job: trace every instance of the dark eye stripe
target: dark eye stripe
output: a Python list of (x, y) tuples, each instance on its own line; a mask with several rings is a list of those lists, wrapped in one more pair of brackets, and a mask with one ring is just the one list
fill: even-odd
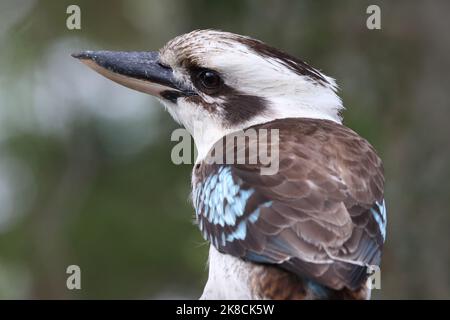
[[(202, 92), (210, 96), (221, 96), (221, 103), (210, 102), (206, 102), (201, 95), (193, 95), (187, 98), (187, 101), (201, 106), (210, 113), (216, 112), (219, 107), (222, 110), (225, 118), (226, 125), (230, 126), (245, 122), (257, 116), (265, 113), (268, 108), (268, 102), (262, 97), (247, 94), (229, 86), (224, 82), (219, 72), (201, 67), (191, 61), (185, 60), (183, 64), (189, 73), (193, 84), (199, 92)], [(200, 86), (198, 76), (202, 72), (212, 72), (216, 74), (220, 77), (220, 86), (216, 89), (207, 89)]]

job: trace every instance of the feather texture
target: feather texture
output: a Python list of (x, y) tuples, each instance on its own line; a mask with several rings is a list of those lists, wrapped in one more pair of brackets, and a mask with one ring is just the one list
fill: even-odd
[[(260, 175), (261, 164), (240, 164), (226, 165), (202, 163), (194, 169), (193, 180), (196, 215), (202, 234), (217, 250), (252, 262), (276, 265), (300, 277), (309, 279), (334, 290), (348, 289), (358, 291), (367, 279), (366, 265), (379, 265), (386, 227), (386, 211), (383, 196), (384, 179), (381, 160), (368, 142), (346, 127), (331, 121), (325, 120), (297, 118), (278, 120), (257, 126), (253, 129), (279, 129), (279, 171), (274, 175)], [(246, 149), (255, 141), (247, 141)]]

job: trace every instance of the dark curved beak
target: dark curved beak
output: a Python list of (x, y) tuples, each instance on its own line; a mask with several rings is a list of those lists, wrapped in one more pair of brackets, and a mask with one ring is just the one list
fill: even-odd
[(192, 95), (191, 91), (181, 86), (176, 80), (173, 75), (173, 70), (169, 67), (162, 65), (159, 61), (159, 52), (133, 52), (111, 51), (85, 51), (80, 53), (72, 54), (73, 57), (79, 59), (85, 64), (97, 72), (109, 79), (127, 87), (133, 89), (170, 100), (175, 101), (179, 96)]

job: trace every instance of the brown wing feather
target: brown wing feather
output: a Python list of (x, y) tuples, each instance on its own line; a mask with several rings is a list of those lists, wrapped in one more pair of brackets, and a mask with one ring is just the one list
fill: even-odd
[(234, 180), (241, 181), (243, 187), (256, 191), (248, 200), (243, 218), (261, 204), (271, 200), (271, 206), (261, 208), (258, 220), (253, 224), (247, 223), (247, 237), (243, 240), (237, 240), (224, 245), (216, 244), (219, 250), (251, 260), (258, 258), (262, 262), (276, 263), (286, 269), (299, 275), (308, 277), (333, 289), (349, 288), (355, 291), (366, 280), (365, 265), (380, 264), (381, 249), (384, 241), (377, 223), (371, 212), (374, 203), (383, 201), (384, 180), (382, 162), (368, 142), (346, 127), (327, 120), (301, 119), (284, 119), (253, 127), (257, 129), (279, 129), (279, 171), (274, 175), (260, 175), (261, 165), (238, 164), (231, 167)]

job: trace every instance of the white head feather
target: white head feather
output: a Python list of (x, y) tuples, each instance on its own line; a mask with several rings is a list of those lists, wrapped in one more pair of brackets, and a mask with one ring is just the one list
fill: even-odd
[[(178, 81), (195, 89), (190, 77), (188, 65), (192, 63), (202, 68), (214, 70), (220, 74), (226, 86), (234, 89), (245, 95), (259, 97), (266, 101), (266, 109), (261, 113), (237, 123), (227, 123), (224, 118), (224, 110), (219, 108), (214, 113), (185, 98), (178, 99), (176, 104), (162, 100), (171, 114), (178, 122), (182, 123), (193, 136), (199, 152), (199, 159), (203, 158), (214, 143), (229, 132), (244, 129), (252, 125), (263, 123), (277, 119), (296, 117), (326, 119), (341, 123), (340, 112), (344, 109), (341, 100), (336, 93), (337, 87), (334, 79), (328, 77), (301, 61), (291, 57), (254, 39), (230, 33), (212, 30), (198, 30), (175, 38), (160, 50), (160, 61), (171, 67)], [(201, 98), (207, 103), (220, 105), (227, 98), (221, 95), (211, 96), (200, 93)], [(304, 74), (298, 71), (304, 70)]]

